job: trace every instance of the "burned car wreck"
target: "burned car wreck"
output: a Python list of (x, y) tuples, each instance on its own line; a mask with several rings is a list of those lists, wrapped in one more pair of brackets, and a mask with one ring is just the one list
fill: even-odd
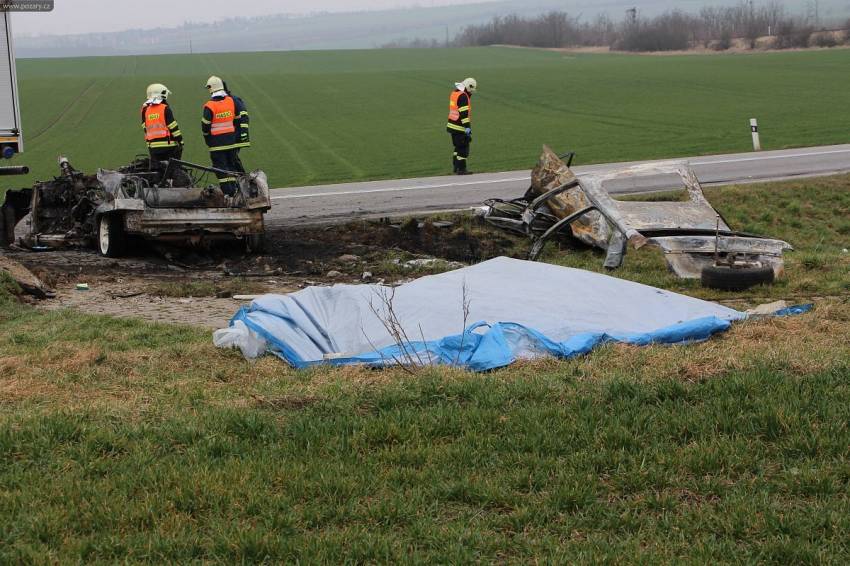
[[(570, 168), (574, 154), (559, 156), (546, 146), (532, 174), (532, 184), (525, 196), (511, 201), (488, 200), (483, 215), (486, 220), (497, 227), (529, 236), (533, 240), (528, 259), (537, 259), (548, 241), (557, 235), (568, 232), (583, 243), (606, 251), (605, 268), (616, 269), (623, 264), (629, 243), (636, 249), (651, 246), (662, 250), (669, 269), (681, 278), (710, 280), (725, 279), (730, 284), (720, 287), (732, 289), (744, 283), (769, 283), (784, 272), (784, 252), (794, 249), (786, 241), (734, 231), (705, 198), (697, 176), (686, 162), (631, 166), (612, 173), (592, 173), (578, 177)], [(645, 176), (674, 181), (676, 188), (687, 190), (687, 200), (682, 202), (647, 202), (616, 200), (611, 191), (629, 187), (635, 178)]]
[(271, 207), (267, 177), (261, 170), (237, 175), (238, 191), (232, 196), (226, 196), (215, 183), (202, 188), (204, 179), (218, 170), (175, 160), (153, 164), (146, 158), (139, 158), (131, 164), (116, 171), (100, 169), (95, 176), (75, 170), (66, 158), (59, 158), (61, 174), (50, 181), (37, 183), (32, 188), (8, 191), (0, 212), (0, 245), (15, 244), (33, 251), (76, 246), (95, 246), (104, 256), (115, 257), (125, 252), (128, 237), (139, 237), (149, 240), (204, 245), (223, 239), (236, 239), (244, 242), (248, 252), (258, 251), (262, 248), (264, 235), (264, 215)]

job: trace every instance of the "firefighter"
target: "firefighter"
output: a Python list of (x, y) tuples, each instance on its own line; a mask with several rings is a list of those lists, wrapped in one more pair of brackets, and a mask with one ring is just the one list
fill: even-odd
[(145, 134), (145, 138), (150, 156), (152, 169), (162, 169), (161, 163), (170, 159), (181, 159), (183, 147), (183, 138), (179, 126), (167, 101), (168, 97), (171, 93), (164, 84), (151, 84), (146, 91), (147, 99), (142, 108), (142, 124)]
[(455, 175), (467, 175), (472, 174), (467, 168), (467, 162), (469, 157), (472, 138), (471, 109), (471, 98), (477, 89), (477, 81), (473, 78), (467, 78), (461, 83), (456, 83), (454, 91), (450, 95), (449, 113), (447, 130), (451, 137), (454, 148), (453, 159), (453, 169)]
[(209, 149), (213, 167), (227, 173), (216, 173), (222, 191), (229, 196), (233, 196), (237, 190), (237, 178), (235, 174), (245, 172), (239, 157), (239, 150), (244, 147), (242, 139), (239, 109), (236, 99), (228, 93), (222, 79), (213, 75), (207, 82), (206, 86), (210, 94), (210, 99), (204, 106), (202, 122), (202, 129), (206, 143)]

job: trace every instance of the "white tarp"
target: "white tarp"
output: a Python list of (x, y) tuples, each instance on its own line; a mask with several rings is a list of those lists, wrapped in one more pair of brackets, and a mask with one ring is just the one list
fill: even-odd
[[(468, 268), (423, 278), (393, 289), (374, 285), (341, 285), (309, 288), (289, 295), (268, 295), (259, 298), (235, 315), (233, 324), (243, 322), (254, 334), (266, 340), (271, 351), (299, 368), (319, 363), (383, 365), (418, 361), (459, 365), (480, 371), (500, 367), (519, 359), (545, 354), (566, 357), (584, 353), (601, 343), (612, 340), (637, 344), (687, 342), (705, 339), (728, 328), (731, 321), (746, 318), (743, 313), (710, 302), (587, 271), (506, 258), (498, 258)], [(468, 316), (464, 316), (464, 300), (469, 305)], [(399, 329), (406, 339), (398, 340)]]

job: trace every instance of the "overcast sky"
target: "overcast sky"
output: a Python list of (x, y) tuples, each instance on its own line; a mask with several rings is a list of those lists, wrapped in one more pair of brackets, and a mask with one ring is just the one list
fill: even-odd
[(122, 0), (55, 0), (55, 9), (52, 13), (32, 14), (15, 14), (13, 24), (15, 33), (31, 35), (46, 34), (64, 34), (118, 31), (136, 28), (175, 27), (187, 21), (208, 22), (239, 16), (246, 17), (285, 13), (296, 14), (325, 11), (350, 11), (372, 9), (383, 9), (416, 6), (437, 6), (455, 4), (483, 3), (491, 0), (311, 0), (307, 2), (303, 0), (177, 0), (170, 1)]

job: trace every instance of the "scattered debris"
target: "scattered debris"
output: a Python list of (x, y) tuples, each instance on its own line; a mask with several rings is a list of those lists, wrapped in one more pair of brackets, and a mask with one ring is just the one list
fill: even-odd
[(339, 271), (333, 270), (329, 271), (326, 275), (327, 278), (331, 279), (335, 279), (339, 278), (343, 276), (343, 273)]
[(459, 269), (465, 267), (465, 265), (459, 262), (448, 261), (440, 258), (423, 258), (419, 259), (410, 260), (404, 263), (404, 267), (412, 269), (426, 268), (439, 267), (448, 270)]
[(90, 289), (89, 285), (85, 283), (80, 283), (75, 286), (76, 291), (89, 291)]
[(777, 312), (783, 311), (789, 307), (789, 305), (785, 300), (781, 300), (772, 303), (760, 305), (757, 307), (746, 311), (747, 316), (752, 319), (757, 318), (762, 318), (775, 316)]
[[(791, 245), (780, 240), (733, 231), (706, 199), (696, 176), (687, 163), (655, 164), (633, 166), (613, 173), (584, 175), (579, 179), (564, 161), (546, 146), (532, 174), (532, 186), (524, 197), (511, 201), (487, 200), (486, 220), (497, 227), (529, 236), (533, 243), (528, 258), (537, 259), (548, 241), (569, 228), (573, 237), (585, 243), (607, 251), (605, 267), (615, 269), (622, 266), (629, 242), (636, 249), (651, 245), (662, 250), (669, 267), (679, 277), (700, 279), (704, 269), (730, 257), (760, 267), (770, 267), (776, 276), (782, 275), (784, 268), (783, 252), (793, 249)], [(674, 179), (687, 190), (688, 200), (684, 202), (636, 202), (614, 200), (608, 188), (621, 186), (640, 176), (654, 176)]]

